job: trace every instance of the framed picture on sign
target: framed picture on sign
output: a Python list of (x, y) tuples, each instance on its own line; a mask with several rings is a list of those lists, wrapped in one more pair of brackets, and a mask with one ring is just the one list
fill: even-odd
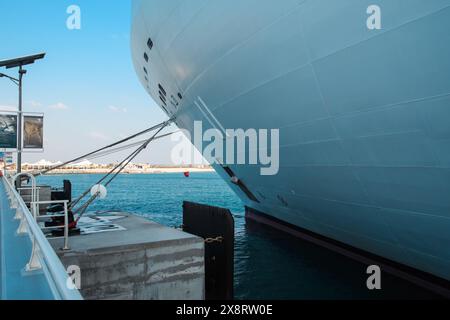
[(18, 143), (18, 118), (17, 114), (5, 113), (0, 113), (0, 149), (9, 150), (16, 150)]
[(42, 150), (44, 148), (43, 137), (44, 134), (43, 131), (44, 116), (37, 116), (25, 115), (23, 125), (23, 148), (26, 149)]

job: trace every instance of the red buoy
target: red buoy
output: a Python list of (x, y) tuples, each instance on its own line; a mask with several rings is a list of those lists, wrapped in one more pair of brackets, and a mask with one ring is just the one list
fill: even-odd
[(184, 176), (187, 178), (190, 177), (190, 172), (184, 172)]

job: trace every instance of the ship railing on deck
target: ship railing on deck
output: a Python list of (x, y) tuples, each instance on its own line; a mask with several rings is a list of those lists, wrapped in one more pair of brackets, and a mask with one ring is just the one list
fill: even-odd
[[(13, 186), (13, 183), (3, 176), (2, 179), (9, 197), (12, 208), (16, 210), (16, 219), (20, 219), (20, 225), (17, 231), (18, 234), (28, 234), (32, 243), (32, 250), (29, 262), (25, 267), (26, 272), (32, 272), (38, 270), (43, 272), (53, 293), (55, 299), (72, 300), (81, 300), (82, 297), (77, 289), (73, 288), (72, 281), (57, 255), (46, 238), (36, 220), (17, 191)], [(65, 209), (65, 221), (67, 225), (67, 212)], [(67, 203), (64, 204), (66, 209)]]

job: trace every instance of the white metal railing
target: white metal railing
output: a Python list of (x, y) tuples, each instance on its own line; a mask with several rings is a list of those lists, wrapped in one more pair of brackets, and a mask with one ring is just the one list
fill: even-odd
[[(59, 217), (64, 217), (64, 223), (62, 226), (42, 227), (40, 229), (44, 231), (47, 230), (51, 230), (64, 229), (64, 243), (63, 250), (70, 250), (68, 242), (69, 240), (69, 231), (68, 210), (68, 206), (69, 200), (58, 200), (56, 201), (37, 201), (31, 202), (32, 213), (36, 221), (43, 220), (50, 218)], [(60, 214), (39, 214), (40, 205), (51, 205), (53, 204), (62, 204), (64, 209), (64, 213)]]
[[(44, 227), (40, 227), (44, 232), (48, 230), (54, 230), (63, 229), (64, 231), (63, 235), (64, 239), (64, 243), (63, 250), (69, 250), (69, 232), (68, 209), (69, 200), (44, 201), (40, 201), (39, 197), (40, 197), (39, 191), (41, 187), (32, 185), (32, 187), (24, 187), (16, 188), (19, 194), (26, 204), (29, 203), (32, 215), (39, 224), (39, 220), (44, 220), (49, 218), (64, 217), (64, 224), (60, 226)], [(41, 214), (40, 209), (41, 205), (54, 205), (56, 204), (62, 204), (64, 213), (60, 214)], [(31, 191), (30, 194), (22, 194), (22, 191)], [(29, 201), (23, 198), (27, 196), (30, 197)], [(58, 237), (46, 237), (49, 239), (53, 239)]]
[[(55, 299), (74, 300), (81, 300), (82, 298), (78, 290), (68, 287), (72, 282), (60, 260), (40, 228), (36, 220), (15, 188), (13, 187), (14, 181), (12, 184), (6, 177), (2, 177), (12, 208), (16, 209), (16, 218), (20, 219), (20, 226), (16, 233), (28, 234), (33, 245), (31, 257), (26, 267), (27, 271), (39, 270), (43, 271), (53, 292)], [(32, 197), (37, 203), (36, 189), (32, 191)], [(34, 177), (31, 177), (32, 187), (36, 186)], [(13, 181), (20, 176), (16, 175)]]

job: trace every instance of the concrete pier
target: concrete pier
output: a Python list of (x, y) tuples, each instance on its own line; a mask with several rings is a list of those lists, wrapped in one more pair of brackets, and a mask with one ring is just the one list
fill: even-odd
[(81, 293), (85, 299), (111, 299), (166, 300), (203, 300), (205, 295), (204, 288), (204, 241), (200, 238), (175, 229), (166, 227), (136, 216), (120, 213), (121, 218), (111, 222), (126, 229), (121, 231), (105, 232), (70, 237), (69, 243), (70, 251), (61, 251), (63, 239), (54, 239), (50, 242), (66, 267), (74, 265), (81, 268)]

